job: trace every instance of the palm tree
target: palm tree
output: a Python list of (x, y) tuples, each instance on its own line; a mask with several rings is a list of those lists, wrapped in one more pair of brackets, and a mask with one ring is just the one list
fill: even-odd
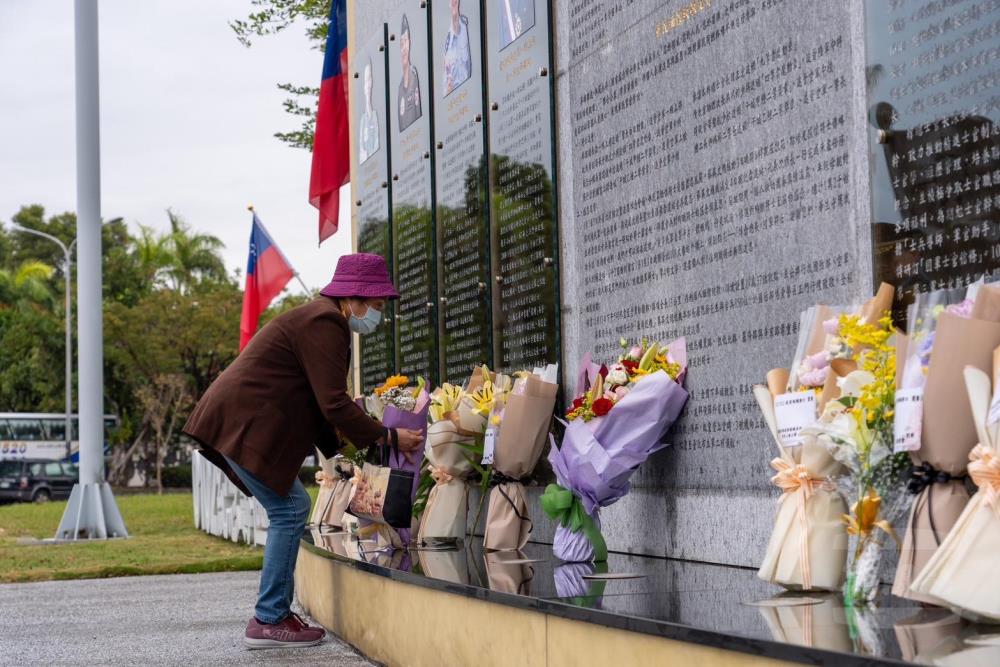
[(174, 263), (174, 258), (168, 242), (170, 237), (166, 235), (158, 235), (156, 231), (150, 227), (139, 224), (140, 235), (134, 239), (135, 250), (141, 271), (148, 284), (155, 287), (164, 284), (170, 269)]
[(30, 260), (22, 262), (14, 271), (0, 269), (0, 303), (12, 305), (26, 305), (31, 303), (52, 305), (54, 298), (54, 294), (48, 282), (55, 272), (55, 268), (41, 261)]
[(171, 254), (171, 262), (166, 271), (175, 289), (185, 292), (194, 284), (205, 279), (225, 281), (227, 277), (225, 265), (219, 253), (225, 247), (223, 242), (213, 235), (194, 233), (186, 222), (171, 210), (166, 209), (171, 225), (171, 233), (164, 238)]

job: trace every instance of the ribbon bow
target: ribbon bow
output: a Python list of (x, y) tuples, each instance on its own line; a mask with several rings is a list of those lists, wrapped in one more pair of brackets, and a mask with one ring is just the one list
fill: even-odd
[(770, 465), (778, 472), (771, 478), (771, 482), (785, 493), (790, 494), (798, 492), (803, 496), (803, 500), (807, 500), (816, 489), (820, 488), (826, 483), (824, 479), (813, 477), (811, 472), (802, 464), (793, 464), (779, 457), (772, 460)]
[(454, 480), (454, 476), (449, 473), (446, 468), (432, 465), (430, 467), (430, 475), (438, 486), (447, 484)]
[(578, 533), (582, 532), (592, 544), (594, 551), (594, 561), (603, 562), (607, 560), (607, 546), (605, 541), (592, 517), (586, 513), (578, 497), (569, 490), (557, 484), (549, 484), (540, 500), (543, 511), (551, 518), (572, 532)]
[(771, 467), (778, 472), (771, 478), (771, 482), (781, 490), (785, 496), (789, 496), (795, 499), (800, 536), (800, 565), (802, 573), (803, 590), (811, 589), (811, 572), (808, 533), (809, 525), (806, 513), (806, 501), (812, 496), (813, 492), (826, 484), (825, 480), (813, 477), (810, 471), (801, 464), (794, 464), (778, 456), (770, 462)]
[(315, 479), (316, 483), (322, 487), (327, 488), (333, 486), (334, 481), (333, 477), (322, 470), (320, 470), (315, 473)]
[(1000, 457), (992, 450), (979, 444), (970, 452), (968, 470), (973, 482), (979, 487), (979, 492), (984, 494), (986, 504), (991, 507), (996, 515), (1000, 519)]
[(966, 475), (954, 476), (945, 471), (936, 470), (929, 462), (925, 462), (920, 465), (915, 467), (911, 471), (911, 475), (906, 487), (908, 492), (915, 495), (919, 494), (925, 489), (933, 484), (938, 483), (944, 484), (953, 481), (965, 480)]

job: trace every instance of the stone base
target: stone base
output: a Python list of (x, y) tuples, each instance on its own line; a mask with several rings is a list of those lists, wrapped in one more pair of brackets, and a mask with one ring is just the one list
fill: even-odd
[(476, 665), (571, 666), (591, 664), (621, 665), (630, 664), (755, 666), (789, 664), (783, 661), (644, 634), (563, 617), (535, 609), (490, 601), (491, 592), (479, 590), (475, 598), (457, 589), (451, 592), (405, 583), (379, 573), (383, 568), (358, 565), (319, 554), (314, 548), (301, 546), (295, 576), (297, 598), (310, 616), (369, 657), (388, 665)]

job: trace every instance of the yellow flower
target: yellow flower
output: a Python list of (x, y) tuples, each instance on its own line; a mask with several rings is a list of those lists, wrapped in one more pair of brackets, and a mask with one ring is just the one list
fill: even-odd
[(869, 487), (867, 493), (855, 503), (850, 516), (843, 515), (842, 520), (846, 525), (847, 532), (853, 535), (866, 536), (877, 526), (877, 520), (882, 499), (876, 494), (873, 488)]
[(468, 396), (473, 408), (474, 413), (484, 416), (488, 416), (492, 409), (494, 402), (494, 388), (492, 382), (485, 382), (480, 388)]
[(464, 396), (464, 392), (460, 386), (445, 383), (431, 395), (431, 404), (429, 409), (431, 420), (435, 422), (442, 420), (447, 413), (457, 410), (459, 403)]
[(390, 377), (381, 385), (374, 390), (375, 396), (380, 396), (392, 388), (405, 386), (409, 383), (409, 379), (407, 376), (399, 375), (394, 375)]

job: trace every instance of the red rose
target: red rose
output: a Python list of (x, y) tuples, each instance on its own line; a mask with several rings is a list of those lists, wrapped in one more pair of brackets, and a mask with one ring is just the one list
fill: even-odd
[(599, 370), (599, 372), (602, 378), (606, 378), (608, 374), (609, 370), (606, 365), (602, 364)]
[(572, 405), (573, 409), (576, 409), (582, 406), (584, 402), (584, 398), (582, 396), (574, 399)]
[(614, 404), (611, 400), (602, 397), (594, 401), (592, 408), (594, 415), (598, 417), (606, 415), (612, 408)]
[(626, 369), (630, 373), (637, 369), (639, 366), (639, 362), (634, 361), (629, 359), (624, 359), (621, 363)]

